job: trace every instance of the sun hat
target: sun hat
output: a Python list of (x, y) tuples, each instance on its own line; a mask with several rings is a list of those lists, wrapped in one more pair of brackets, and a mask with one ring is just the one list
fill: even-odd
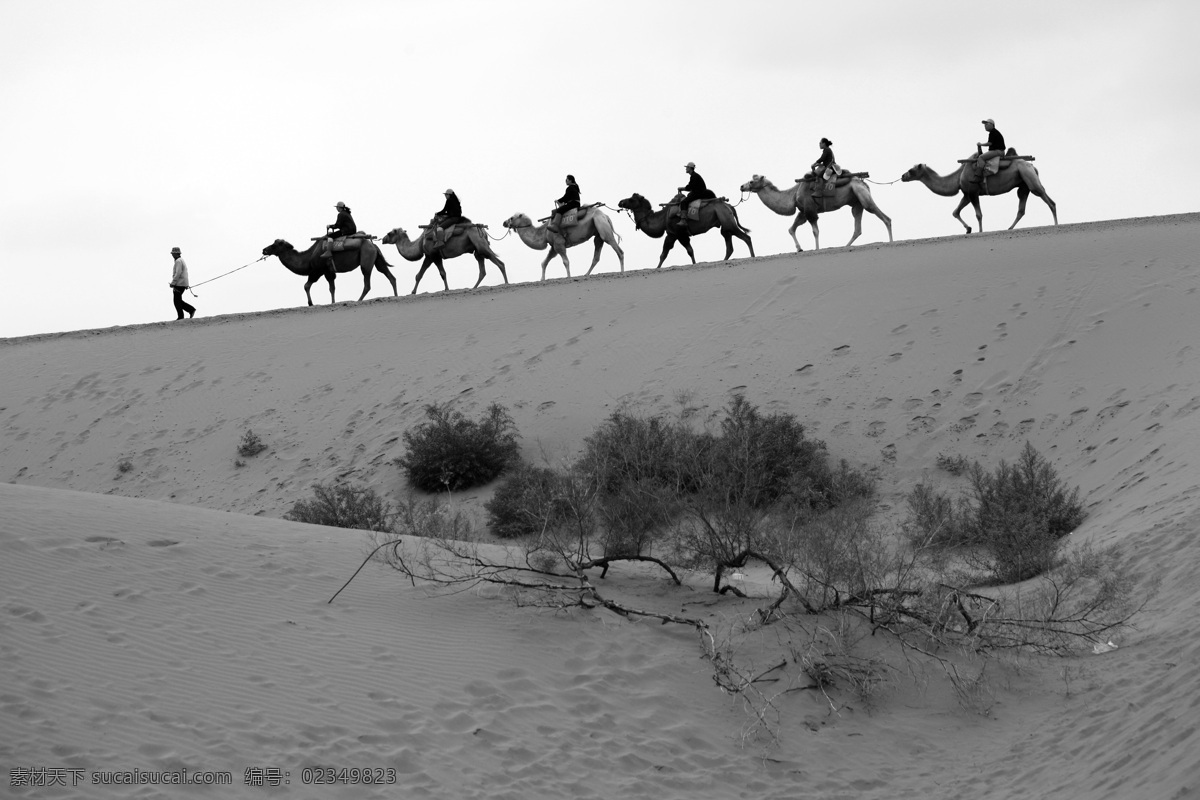
[(689, 161), (686, 165), (685, 163), (685, 168), (693, 168), (695, 167), (695, 163)]
[(335, 206), (335, 208), (342, 209), (346, 209), (347, 207), (345, 203), (341, 201), (338, 201)]
[(173, 247), (171, 251), (171, 254), (176, 255), (180, 255), (181, 251), (179, 247)]
[(444, 195), (454, 195), (455, 193), (453, 189), (452, 188), (448, 188), (448, 189), (444, 191)]
[(987, 124), (995, 124), (993, 119), (989, 118), (983, 120), (980, 122)]

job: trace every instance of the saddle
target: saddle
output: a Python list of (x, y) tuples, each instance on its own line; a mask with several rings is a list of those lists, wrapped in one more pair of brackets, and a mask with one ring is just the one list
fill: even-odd
[[(602, 203), (593, 203), (591, 204), (582, 205), (577, 209), (575, 209), (563, 215), (560, 222), (560, 227), (564, 229), (578, 224), (580, 214), (585, 218), (588, 212), (597, 207), (603, 205)], [(553, 219), (553, 213), (551, 216), (539, 219), (539, 222), (547, 222)]]
[(686, 216), (689, 220), (698, 220), (700, 209), (706, 205), (718, 202), (728, 202), (728, 198), (724, 197), (699, 198), (694, 200), (687, 206), (686, 210), (682, 208), (682, 197), (677, 195), (671, 202), (661, 205), (669, 209), (672, 207), (680, 207), (680, 217)]
[[(422, 236), (422, 246), (428, 245), (431, 249), (439, 249), (461, 231), (471, 227), (480, 228), (487, 228), (485, 224), (475, 223), (464, 217), (460, 221), (445, 227), (441, 227), (434, 221), (427, 225), (420, 225), (424, 232)], [(438, 235), (441, 230), (440, 242)]]
[(313, 241), (324, 242), (320, 255), (332, 257), (333, 253), (348, 250), (355, 250), (360, 249), (364, 241), (374, 240), (376, 237), (360, 231), (347, 236), (335, 238), (325, 237), (314, 237)]
[(1016, 161), (1034, 161), (1036, 157), (1017, 154), (1016, 149), (1010, 147), (1004, 155), (995, 157), (985, 160), (983, 172), (979, 173), (976, 167), (978, 156), (965, 159), (959, 159), (958, 163), (963, 164), (964, 168), (960, 178), (960, 187), (969, 184), (979, 184), (983, 191), (987, 192), (986, 176), (996, 174), (1001, 170), (1009, 168)]
[(807, 173), (804, 177), (797, 179), (797, 183), (813, 183), (809, 194), (818, 199), (827, 193), (832, 193), (838, 188), (849, 184), (852, 180), (868, 178), (870, 172), (850, 172), (842, 170), (833, 180), (824, 181), (812, 172)]

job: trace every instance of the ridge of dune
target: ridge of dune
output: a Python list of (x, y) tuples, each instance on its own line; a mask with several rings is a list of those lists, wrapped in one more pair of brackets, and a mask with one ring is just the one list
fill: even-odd
[[(1200, 626), (1195, 620), (1200, 426), (1200, 213), (887, 244), (326, 307), (0, 341), (0, 603), (0, 762), (87, 767), (227, 769), (333, 761), (345, 766), (401, 765), (404, 787), (419, 796), (891, 797), (1185, 797), (1200, 784), (1195, 733)], [(1074, 537), (1119, 546), (1142, 578), (1160, 577), (1161, 591), (1116, 651), (1006, 675), (997, 711), (987, 720), (917, 696), (833, 717), (811, 693), (790, 701), (781, 746), (766, 757), (737, 740), (745, 715), (714, 688), (689, 634), (594, 614), (549, 614), (471, 594), (431, 598), (382, 568), (365, 570), (344, 599), (324, 605), (366, 553), (363, 535), (276, 520), (317, 481), (356, 480), (395, 498), (404, 488), (393, 460), (428, 402), (451, 402), (470, 415), (497, 401), (512, 412), (527, 460), (570, 458), (595, 426), (621, 404), (668, 412), (683, 398), (716, 412), (735, 391), (767, 410), (794, 413), (837, 456), (877, 471), (883, 503), (896, 509), (917, 480), (951, 480), (934, 468), (939, 453), (995, 464), (1031, 441), (1083, 495), (1090, 516)], [(632, 573), (613, 575), (614, 587), (663, 602), (661, 591)], [(250, 428), (270, 449), (237, 465), (236, 444)], [(146, 786), (139, 792), (56, 796), (170, 797)], [(738, 603), (721, 603), (711, 613), (737, 616)], [(320, 796), (365, 796), (349, 786)], [(487, 490), (458, 499), (476, 506)]]

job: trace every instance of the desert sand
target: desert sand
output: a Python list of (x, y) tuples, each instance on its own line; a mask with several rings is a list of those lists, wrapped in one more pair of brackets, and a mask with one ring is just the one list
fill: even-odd
[[(873, 245), (339, 305), (0, 340), (0, 767), (0, 795), (17, 797), (846, 798), (1183, 798), (1200, 792), (1200, 581), (1200, 413), (1200, 213)], [(520, 608), (486, 591), (444, 594), (413, 586), (382, 564), (370, 564), (333, 604), (326, 604), (370, 549), (365, 533), (285, 522), (281, 517), (318, 482), (357, 481), (398, 501), (407, 491), (394, 459), (428, 403), (450, 402), (470, 416), (501, 402), (518, 422), (525, 459), (563, 462), (614, 408), (671, 411), (682, 398), (715, 412), (737, 391), (767, 411), (794, 413), (834, 456), (877, 471), (882, 505), (896, 513), (917, 481), (953, 482), (934, 467), (939, 453), (996, 464), (1032, 442), (1085, 498), (1089, 517), (1071, 540), (1121, 548), (1145, 585), (1158, 576), (1160, 591), (1111, 652), (1023, 662), (996, 679), (986, 713), (961, 707), (943, 690), (898, 687), (869, 709), (848, 700), (836, 712), (815, 692), (788, 696), (774, 743), (742, 737), (749, 719), (738, 701), (717, 690), (692, 630), (591, 611)], [(747, 605), (619, 567), (606, 579), (614, 592), (735, 622)], [(88, 783), (101, 770), (230, 771), (232, 787), (99, 786)], [(304, 767), (394, 768), (396, 786), (304, 786)], [(77, 787), (13, 787), (15, 769), (80, 770)], [(246, 786), (247, 768), (287, 773), (287, 786)], [(236, 447), (250, 429), (269, 447), (239, 467)], [(453, 499), (476, 513), (492, 486)], [(339, 277), (339, 297), (357, 296), (358, 276)]]

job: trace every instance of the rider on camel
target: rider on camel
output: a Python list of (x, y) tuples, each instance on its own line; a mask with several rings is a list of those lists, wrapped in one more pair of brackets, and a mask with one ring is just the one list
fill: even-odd
[(463, 217), (461, 204), (453, 189), (447, 189), (444, 193), (446, 198), (444, 207), (434, 215), (435, 233), (435, 247), (439, 248), (445, 244), (445, 230), (458, 223), (465, 222)]
[(983, 149), (985, 145), (977, 142), (977, 149), (978, 155), (975, 162), (975, 182), (982, 182), (986, 176), (986, 161), (1002, 156), (1006, 150), (1004, 137), (996, 127), (993, 119), (989, 118), (982, 120), (983, 127), (989, 132), (986, 153)]
[(548, 229), (554, 233), (560, 233), (562, 218), (571, 211), (579, 209), (581, 204), (580, 197), (580, 189), (573, 175), (568, 174), (565, 179), (567, 188), (563, 196), (555, 201), (556, 207), (553, 213), (551, 222)]
[(813, 194), (818, 196), (821, 192), (821, 182), (828, 182), (834, 180), (841, 172), (841, 167), (836, 163), (832, 149), (832, 141), (824, 137), (819, 140), (819, 147), (823, 150), (820, 158), (811, 165), (813, 177)]
[(681, 202), (678, 209), (679, 217), (677, 224), (685, 228), (687, 224), (687, 207), (693, 200), (712, 199), (716, 197), (715, 193), (707, 188), (705, 181), (695, 170), (695, 162), (688, 162), (685, 166), (685, 170), (690, 176), (689, 182), (685, 186), (679, 187), (678, 191), (687, 193)]
[(352, 217), (350, 208), (340, 200), (335, 206), (338, 212), (335, 223), (327, 226), (327, 238), (325, 244), (324, 256), (333, 261), (332, 240), (347, 237), (357, 232), (357, 227)]

